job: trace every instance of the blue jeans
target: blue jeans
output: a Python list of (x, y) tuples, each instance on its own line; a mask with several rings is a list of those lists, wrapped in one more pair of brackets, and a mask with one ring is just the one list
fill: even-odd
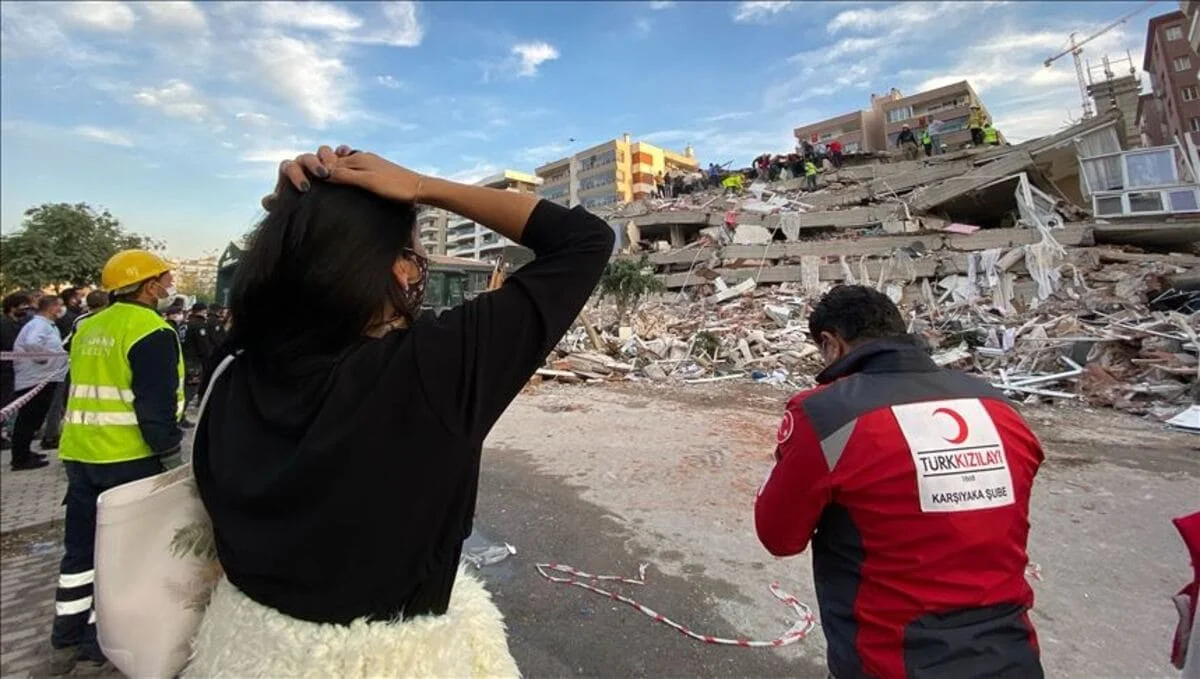
[(55, 599), (55, 614), (51, 641), (54, 648), (78, 647), (80, 660), (104, 661), (104, 657), (97, 642), (93, 599), (94, 557), (98, 495), (114, 487), (160, 473), (165, 470), (159, 457), (149, 457), (131, 461), (109, 464), (95, 464), (65, 461), (64, 466), (68, 479), (68, 488), (63, 503), (66, 508), (64, 540), (65, 552), (61, 563), (59, 581)]

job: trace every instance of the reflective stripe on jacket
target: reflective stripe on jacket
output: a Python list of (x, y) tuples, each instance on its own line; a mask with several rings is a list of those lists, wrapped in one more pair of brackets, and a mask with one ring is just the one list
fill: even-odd
[[(60, 449), (63, 460), (105, 464), (140, 459), (155, 454), (142, 436), (134, 406), (133, 373), (128, 356), (130, 348), (154, 332), (172, 327), (152, 309), (135, 304), (117, 303), (91, 316), (86, 323), (79, 326), (71, 342), (71, 383)], [(184, 364), (180, 352), (175, 368), (178, 372), (177, 415), (182, 415), (184, 404)]]

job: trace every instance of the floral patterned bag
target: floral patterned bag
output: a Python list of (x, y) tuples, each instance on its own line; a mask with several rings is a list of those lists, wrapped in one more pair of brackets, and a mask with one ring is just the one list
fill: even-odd
[[(174, 677), (183, 669), (191, 655), (191, 643), (212, 592), (222, 573), (217, 558), (211, 524), (200, 498), (190, 462), (175, 469), (111, 489), (98, 496), (95, 550), (95, 605), (98, 641), (107, 658), (125, 675), (133, 679)], [(226, 357), (217, 368), (200, 403), (197, 427), (203, 426), (207, 403), (215, 382), (233, 360), (233, 355)]]

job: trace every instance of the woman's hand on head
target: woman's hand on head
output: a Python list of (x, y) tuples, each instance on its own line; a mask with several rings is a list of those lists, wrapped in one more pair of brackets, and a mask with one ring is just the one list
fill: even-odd
[(302, 154), (291, 160), (285, 160), (280, 163), (277, 183), (273, 191), (261, 200), (262, 207), (268, 211), (281, 192), (289, 183), (302, 193), (310, 188), (310, 177), (321, 179), (329, 179), (333, 166), (341, 159), (358, 153), (348, 146), (342, 145), (335, 150), (323, 145), (314, 153)]
[(334, 159), (328, 181), (334, 183), (356, 186), (384, 198), (401, 202), (414, 203), (418, 200), (424, 176), (369, 152), (357, 152)]

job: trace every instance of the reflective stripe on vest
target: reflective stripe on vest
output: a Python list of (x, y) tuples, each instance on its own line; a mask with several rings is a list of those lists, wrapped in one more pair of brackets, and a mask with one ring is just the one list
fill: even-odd
[[(64, 426), (60, 444), (60, 458), (64, 460), (103, 464), (140, 459), (154, 454), (141, 435), (134, 406), (133, 376), (128, 357), (129, 351), (136, 343), (156, 331), (170, 330), (178, 345), (178, 338), (171, 326), (152, 309), (131, 303), (119, 302), (89, 317), (88, 322), (78, 326), (71, 344), (71, 383)], [(178, 351), (176, 370), (178, 378), (176, 414), (182, 414), (184, 405), (184, 367), (182, 352)]]

